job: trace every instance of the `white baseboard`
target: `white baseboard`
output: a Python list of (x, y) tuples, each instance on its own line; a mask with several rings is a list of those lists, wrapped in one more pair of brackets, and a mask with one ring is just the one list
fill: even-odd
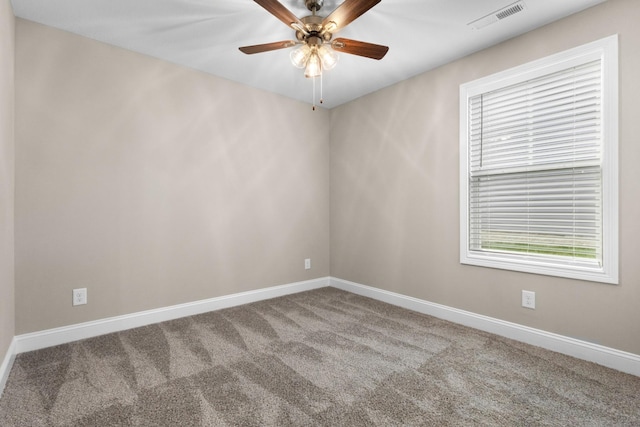
[(11, 369), (15, 358), (16, 339), (14, 337), (11, 342), (0, 367), (0, 397), (4, 390)]
[(333, 287), (446, 320), (505, 337), (592, 362), (627, 373), (640, 376), (640, 355), (622, 351), (545, 331), (438, 304), (344, 280), (332, 277), (329, 284)]
[(273, 298), (328, 286), (333, 287), (453, 322), (592, 362), (640, 377), (640, 356), (630, 353), (525, 326), (454, 308), (336, 278), (326, 277), (317, 279), (240, 293), (135, 313), (21, 335), (15, 336), (0, 367), (0, 394), (3, 389), (16, 354), (39, 349), (160, 322)]
[(19, 335), (14, 338), (15, 343), (12, 355), (44, 348), (111, 333), (160, 322), (199, 314), (300, 292), (329, 286), (329, 277), (317, 279), (244, 292), (203, 300), (124, 315), (36, 332)]

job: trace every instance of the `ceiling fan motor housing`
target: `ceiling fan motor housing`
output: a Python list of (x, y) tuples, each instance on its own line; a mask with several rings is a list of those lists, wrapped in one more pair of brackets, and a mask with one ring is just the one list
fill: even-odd
[[(296, 38), (299, 40), (311, 45), (316, 44), (322, 44), (322, 41), (330, 41), (332, 37), (332, 33), (323, 29), (322, 23), (324, 18), (316, 15), (306, 16), (301, 19), (307, 31), (306, 35), (303, 31), (296, 31)], [(311, 39), (318, 39), (316, 41)]]

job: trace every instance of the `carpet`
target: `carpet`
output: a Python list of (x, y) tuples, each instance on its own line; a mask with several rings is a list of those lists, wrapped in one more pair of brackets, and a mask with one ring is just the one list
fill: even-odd
[(332, 288), (324, 288), (106, 335), (17, 355), (0, 403), (0, 425), (7, 426), (411, 426), (481, 425), (496, 426), (535, 425), (558, 426), (640, 426), (640, 378), (590, 363)]

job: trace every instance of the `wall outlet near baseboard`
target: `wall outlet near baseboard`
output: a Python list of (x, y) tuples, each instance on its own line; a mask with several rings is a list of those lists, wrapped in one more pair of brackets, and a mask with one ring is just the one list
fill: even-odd
[(311, 260), (312, 259), (309, 258), (305, 259), (304, 265), (306, 270), (312, 269), (311, 268)]
[(531, 309), (535, 309), (535, 292), (531, 291), (522, 290), (522, 307), (528, 308)]
[(74, 306), (86, 304), (87, 304), (87, 288), (79, 288), (77, 289), (73, 289), (72, 300), (73, 307)]

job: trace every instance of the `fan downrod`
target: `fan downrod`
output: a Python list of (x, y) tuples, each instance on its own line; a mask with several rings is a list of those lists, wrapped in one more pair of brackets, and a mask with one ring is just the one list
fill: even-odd
[(320, 10), (324, 2), (324, 0), (305, 0), (305, 4), (308, 10), (314, 13)]

